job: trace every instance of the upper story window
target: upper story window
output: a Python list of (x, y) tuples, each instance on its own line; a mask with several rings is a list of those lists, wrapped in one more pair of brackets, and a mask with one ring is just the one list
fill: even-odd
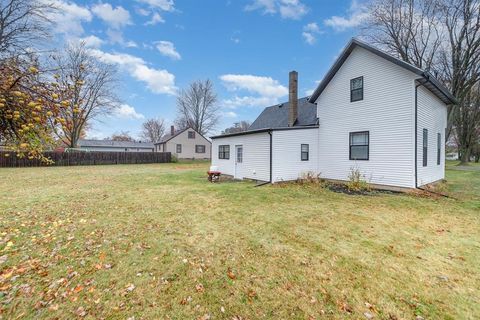
[(205, 153), (205, 149), (206, 149), (205, 145), (196, 145), (195, 148), (195, 152), (198, 153)]
[(195, 132), (193, 131), (188, 131), (188, 138), (191, 139), (195, 139)]
[(181, 153), (182, 151), (182, 145), (180, 144), (176, 144), (176, 153)]
[(369, 160), (369, 131), (362, 132), (354, 132), (350, 133), (350, 141), (349, 160)]
[(230, 151), (230, 146), (228, 145), (219, 145), (219, 151), (218, 158), (221, 159), (229, 159)]
[(362, 76), (350, 80), (350, 96), (351, 102), (353, 102), (363, 100), (363, 76)]

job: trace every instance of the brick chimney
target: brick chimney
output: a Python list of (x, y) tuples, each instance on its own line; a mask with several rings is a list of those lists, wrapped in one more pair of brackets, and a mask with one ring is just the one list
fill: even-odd
[(295, 71), (291, 71), (289, 74), (289, 108), (288, 113), (289, 111), (288, 120), (288, 127), (292, 127), (297, 119), (298, 115), (298, 73)]
[(175, 129), (173, 125), (171, 125), (171, 135), (172, 137), (175, 133)]

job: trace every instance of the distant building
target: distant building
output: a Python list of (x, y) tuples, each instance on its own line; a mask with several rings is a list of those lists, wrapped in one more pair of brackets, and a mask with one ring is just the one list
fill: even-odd
[(211, 159), (211, 142), (198, 132), (190, 127), (176, 132), (174, 126), (171, 126), (170, 134), (164, 135), (159, 143), (155, 143), (155, 152), (169, 152), (179, 159)]
[(78, 149), (89, 151), (115, 152), (154, 152), (154, 144), (149, 142), (133, 141), (124, 141), (102, 140), (98, 140), (80, 139), (78, 142)]

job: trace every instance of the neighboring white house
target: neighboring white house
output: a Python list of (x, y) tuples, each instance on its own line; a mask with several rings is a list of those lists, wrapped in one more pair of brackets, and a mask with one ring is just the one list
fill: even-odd
[(190, 127), (176, 132), (174, 126), (171, 126), (170, 134), (164, 135), (159, 143), (155, 143), (155, 151), (160, 152), (169, 152), (179, 159), (211, 159), (211, 142), (198, 132)]
[(359, 40), (352, 39), (332, 66), (311, 97), (297, 99), (297, 72), (290, 72), (289, 102), (266, 108), (252, 124), (247, 132), (223, 135), (213, 137), (212, 165), (217, 166), (219, 171), (239, 179), (245, 178), (273, 182), (295, 180), (308, 171), (320, 173), (322, 178), (347, 181), (352, 170), (358, 169), (368, 182), (381, 186), (415, 188), (444, 178), (445, 150), (445, 135), (447, 123), (447, 105), (457, 102), (447, 89), (428, 73), (393, 57)]
[(154, 152), (154, 147), (153, 143), (148, 142), (134, 141), (124, 141), (102, 140), (98, 140), (80, 139), (78, 142), (78, 148), (87, 151), (117, 152)]

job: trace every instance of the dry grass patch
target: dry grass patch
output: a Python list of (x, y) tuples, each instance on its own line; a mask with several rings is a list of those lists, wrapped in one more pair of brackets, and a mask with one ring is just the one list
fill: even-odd
[[(459, 199), (432, 199), (400, 194), (348, 195), (333, 192), (314, 184), (253, 187), (254, 183), (242, 182), (207, 183), (205, 175), (208, 163), (98, 166), (93, 167), (0, 169), (0, 227), (0, 315), (5, 318), (78, 318), (151, 319), (161, 318), (182, 319), (303, 319), (327, 317), (336, 319), (373, 317), (378, 319), (443, 318), (479, 318), (480, 284), (480, 228), (479, 215), (480, 173), (448, 171), (448, 187)], [(461, 191), (467, 184), (470, 190)]]

